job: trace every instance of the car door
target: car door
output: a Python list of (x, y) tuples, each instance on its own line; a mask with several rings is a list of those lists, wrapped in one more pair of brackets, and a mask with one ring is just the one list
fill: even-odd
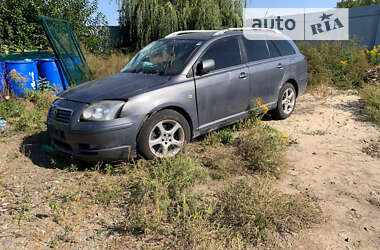
[(250, 103), (252, 108), (255, 104), (257, 99), (261, 99), (262, 103), (267, 105), (271, 105), (277, 102), (277, 98), (274, 94), (281, 82), (284, 75), (284, 70), (280, 59), (281, 59), (278, 49), (270, 43), (268, 43), (264, 40), (249, 40), (243, 37), (243, 42), (245, 46), (245, 50), (247, 57), (247, 65), (249, 73), (250, 85)]
[(205, 52), (200, 58), (198, 62), (209, 59), (215, 60), (215, 69), (205, 75), (199, 76), (195, 76), (195, 83), (196, 87), (198, 115), (200, 130), (212, 128), (221, 123), (231, 120), (238, 119), (239, 115), (248, 109), (249, 91), (249, 84), (248, 69), (242, 61), (242, 54), (238, 37), (227, 37), (216, 41), (207, 48)]

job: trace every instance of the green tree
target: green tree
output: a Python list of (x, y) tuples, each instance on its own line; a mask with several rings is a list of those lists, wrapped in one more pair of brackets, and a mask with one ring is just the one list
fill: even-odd
[(380, 0), (341, 0), (341, 1), (337, 3), (337, 7), (340, 8), (353, 8), (362, 6), (375, 5), (380, 4)]
[(240, 27), (243, 25), (242, 14), (242, 9), (246, 4), (247, 0), (119, 0), (121, 6), (119, 22), (124, 33), (125, 40), (128, 46), (132, 47), (132, 49), (138, 49), (144, 46), (150, 42), (158, 39), (168, 34), (179, 30), (202, 29), (218, 29), (230, 27)]
[(106, 42), (108, 38), (105, 27), (107, 23), (103, 14), (99, 13), (97, 9), (97, 0), (29, 0), (25, 1), (15, 0), (0, 0), (0, 53), (11, 51), (37, 49), (45, 49), (49, 47), (47, 39), (42, 27), (38, 22), (38, 15), (47, 16), (57, 18), (62, 18), (68, 20), (71, 25), (74, 32), (81, 43), (87, 49), (92, 50), (98, 48)]

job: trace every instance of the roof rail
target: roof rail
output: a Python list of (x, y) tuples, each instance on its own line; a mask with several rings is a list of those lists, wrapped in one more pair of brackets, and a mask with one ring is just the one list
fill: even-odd
[(166, 36), (165, 38), (170, 38), (175, 37), (181, 35), (193, 33), (205, 33), (218, 32), (218, 30), (187, 30), (183, 31), (180, 31), (172, 33)]
[(212, 35), (215, 36), (221, 35), (223, 34), (230, 31), (254, 31), (256, 30), (269, 31), (281, 34), (281, 32), (279, 30), (266, 28), (256, 28), (245, 27), (241, 28), (230, 28), (222, 30), (219, 31)]

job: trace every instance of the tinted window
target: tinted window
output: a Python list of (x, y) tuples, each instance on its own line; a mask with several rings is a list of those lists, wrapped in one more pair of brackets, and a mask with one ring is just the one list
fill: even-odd
[(234, 37), (233, 38), (229, 38), (217, 41), (212, 45), (211, 46), (203, 56), (201, 60), (214, 59), (215, 61), (216, 66), (215, 70), (221, 69), (241, 64), (241, 60), (240, 51), (238, 40)]
[(274, 45), (272, 41), (267, 41), (268, 46), (270, 54), (271, 59), (272, 58), (275, 57), (279, 57), (280, 55), (280, 54), (278, 50)]
[(275, 40), (274, 42), (280, 51), (281, 55), (284, 56), (291, 55), (296, 53), (294, 49), (291, 45), (287, 40)]
[(243, 40), (245, 45), (246, 50), (247, 52), (248, 62), (252, 62), (261, 60), (269, 58), (269, 55), (267, 47), (264, 40), (249, 40), (244, 38)]

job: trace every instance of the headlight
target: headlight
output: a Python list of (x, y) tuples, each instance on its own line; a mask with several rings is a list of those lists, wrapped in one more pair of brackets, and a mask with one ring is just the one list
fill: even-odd
[(105, 121), (112, 120), (116, 118), (117, 118), (119, 112), (125, 103), (126, 102), (120, 101), (101, 101), (92, 104), (85, 109), (84, 110), (81, 117), (82, 120), (95, 121)]

